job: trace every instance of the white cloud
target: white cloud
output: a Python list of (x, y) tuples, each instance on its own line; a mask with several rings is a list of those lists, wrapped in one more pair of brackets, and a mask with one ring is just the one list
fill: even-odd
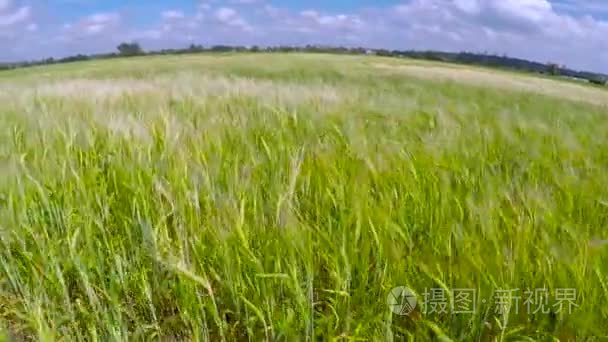
[(508, 1), (502, 0), (504, 1), (494, 1), (488, 2), (500, 13), (518, 18), (522, 18), (526, 20), (535, 21), (539, 21), (553, 14), (552, 4), (546, 0), (526, 0)]
[(168, 10), (161, 13), (162, 18), (169, 20), (176, 19), (182, 19), (186, 16), (185, 15), (182, 11), (176, 10)]
[(608, 3), (604, 0), (587, 0), (583, 1), (579, 0), (560, 0), (552, 3), (555, 10), (564, 12), (572, 14), (581, 14), (597, 16), (604, 15), (608, 14)]
[(257, 4), (263, 2), (263, 0), (230, 0), (228, 1), (230, 4), (239, 5), (250, 5)]
[(194, 20), (199, 22), (203, 20), (207, 17), (207, 13), (212, 9), (211, 5), (207, 3), (201, 3), (197, 8), (196, 15), (195, 13)]
[(105, 27), (104, 25), (100, 24), (92, 24), (85, 27), (86, 32), (92, 34), (100, 33)]
[(231, 27), (237, 28), (243, 31), (251, 31), (254, 29), (250, 25), (237, 11), (232, 8), (226, 7), (221, 7), (216, 10), (214, 14), (215, 19), (222, 24), (226, 26)]
[(271, 5), (265, 5), (259, 12), (267, 15), (271, 17), (272, 18), (276, 18), (281, 15), (282, 10), (278, 8)]
[(38, 25), (35, 23), (31, 23), (27, 25), (26, 28), (27, 31), (34, 32), (38, 30)]
[(454, 0), (454, 3), (457, 8), (469, 14), (477, 14), (480, 12), (481, 8), (481, 4), (476, 0)]
[(217, 10), (216, 9), (215, 16), (219, 21), (223, 22), (227, 22), (237, 16), (237, 12), (234, 9), (226, 7), (222, 7)]
[(353, 31), (363, 28), (364, 23), (358, 15), (346, 14), (338, 14), (334, 15), (322, 14), (314, 10), (305, 10), (300, 12), (300, 16), (303, 20), (299, 25), (299, 32), (311, 32), (323, 30)]
[(395, 8), (392, 27), (399, 27), (408, 45), (418, 48), (424, 48), (494, 52), (538, 60), (542, 62), (550, 60), (559, 60), (574, 67), (600, 69), (607, 61), (600, 61), (596, 51), (605, 51), (608, 47), (608, 41), (601, 38), (608, 34), (607, 22), (597, 20), (589, 16), (583, 17), (557, 12), (551, 2), (544, 0), (413, 0)]
[(11, 4), (11, 0), (0, 0), (0, 12), (9, 8)]
[(115, 22), (119, 20), (121, 16), (117, 13), (96, 13), (85, 18), (84, 21), (96, 24), (105, 24)]
[(303, 10), (305, 11), (301, 11), (300, 14), (301, 16), (306, 18), (315, 19), (319, 17), (319, 15), (317, 11), (311, 10)]
[(98, 35), (108, 30), (119, 26), (121, 19), (120, 14), (112, 12), (102, 12), (96, 13), (87, 16), (75, 23), (67, 23), (63, 25), (64, 30), (69, 31), (66, 36), (67, 41), (73, 38), (81, 37), (83, 35)]
[[(19, 8), (15, 12), (3, 14), (4, 13), (0, 12), (0, 26), (8, 26), (12, 25), (17, 24), (24, 21), (30, 17), (31, 10), (29, 6), (24, 6)], [(5, 1), (4, 6), (8, 6), (11, 4)]]

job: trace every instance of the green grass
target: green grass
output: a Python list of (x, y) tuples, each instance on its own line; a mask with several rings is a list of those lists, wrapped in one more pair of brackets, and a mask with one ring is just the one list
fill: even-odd
[[(0, 328), (15, 336), (44, 340), (148, 340), (152, 339), (239, 340), (446, 340), (462, 341), (569, 340), (605, 336), (608, 313), (608, 223), (608, 110), (604, 107), (526, 93), (418, 80), (373, 69), (374, 58), (295, 54), (156, 57), (73, 64), (0, 73)], [(478, 306), (473, 314), (424, 314), (419, 307), (408, 316), (392, 314), (386, 298), (396, 285), (412, 288), (422, 303), (425, 289), (474, 288)], [(505, 312), (496, 312), (495, 290), (518, 289), (547, 288), (549, 305), (556, 304), (556, 289), (576, 288), (575, 312), (528, 312), (522, 302)]]

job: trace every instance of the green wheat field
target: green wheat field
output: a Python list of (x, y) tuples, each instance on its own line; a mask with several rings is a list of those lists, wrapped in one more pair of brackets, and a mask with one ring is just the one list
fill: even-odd
[[(117, 59), (0, 72), (0, 328), (6, 340), (275, 341), (358, 340), (465, 341), (571, 341), (606, 337), (608, 329), (608, 91), (593, 86), (503, 71), (367, 56), (337, 56), (317, 54), (205, 54)], [(398, 286), (410, 288), (418, 305), (401, 310), (391, 291)], [(464, 304), (471, 304), (467, 313), (454, 312)]]

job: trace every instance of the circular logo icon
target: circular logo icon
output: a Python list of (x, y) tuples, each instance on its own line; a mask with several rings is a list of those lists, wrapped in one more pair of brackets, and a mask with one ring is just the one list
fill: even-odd
[(408, 315), (416, 308), (417, 302), (416, 296), (414, 292), (410, 289), (406, 287), (400, 286), (392, 289), (388, 295), (387, 299), (387, 303), (389, 307), (392, 312), (398, 315)]

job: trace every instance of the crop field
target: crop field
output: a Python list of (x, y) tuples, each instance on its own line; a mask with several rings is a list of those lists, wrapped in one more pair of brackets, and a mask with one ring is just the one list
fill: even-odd
[(563, 341), (608, 337), (608, 91), (597, 87), (501, 71), (368, 56), (337, 56), (317, 54), (206, 54), (196, 55), (130, 58), (32, 68), (0, 72), (0, 329), (9, 340), (51, 340), (272, 341), (319, 340)]

